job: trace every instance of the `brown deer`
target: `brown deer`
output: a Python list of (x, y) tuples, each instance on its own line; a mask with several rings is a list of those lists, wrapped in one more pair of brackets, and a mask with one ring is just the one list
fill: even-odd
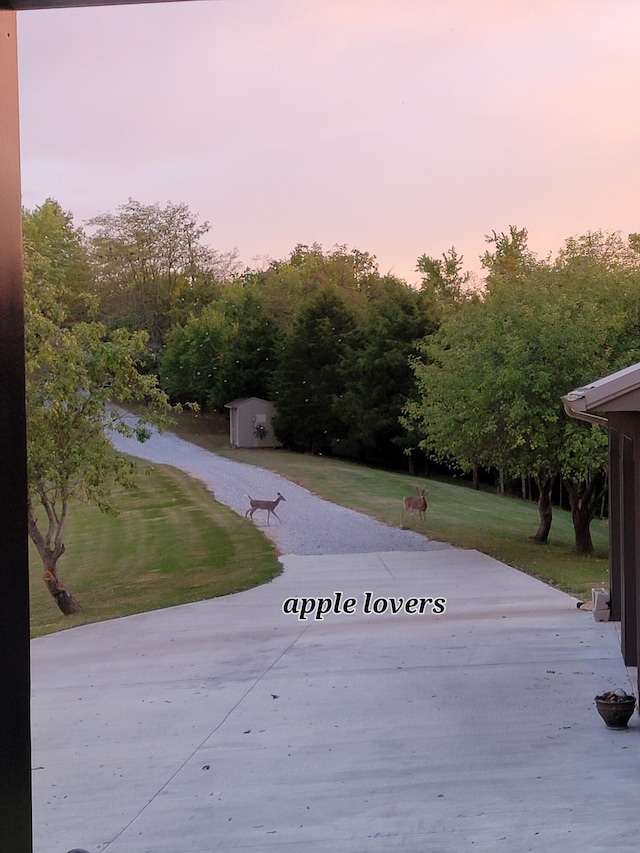
[(249, 516), (253, 520), (253, 513), (259, 509), (263, 509), (267, 511), (267, 524), (269, 524), (270, 515), (273, 514), (280, 522), (280, 520), (275, 511), (275, 507), (282, 501), (286, 500), (282, 494), (278, 492), (277, 497), (275, 501), (271, 501), (252, 499), (249, 495), (250, 507), (245, 514), (245, 517)]
[(417, 509), (421, 521), (425, 521), (425, 513), (427, 508), (426, 493), (426, 489), (424, 488), (418, 490), (418, 496), (407, 496), (403, 498), (403, 506), (401, 518), (401, 527), (404, 528), (404, 516), (407, 511), (409, 511), (413, 519), (414, 513)]

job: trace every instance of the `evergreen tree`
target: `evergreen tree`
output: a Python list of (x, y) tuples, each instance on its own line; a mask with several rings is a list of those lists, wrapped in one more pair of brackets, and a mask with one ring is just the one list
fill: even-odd
[(355, 333), (356, 323), (354, 316), (334, 289), (326, 289), (306, 304), (297, 317), (280, 353), (279, 364), (272, 383), (272, 396), (277, 412), (274, 424), (275, 432), (286, 447), (314, 453), (330, 453), (335, 443), (345, 435), (345, 429), (337, 401), (344, 389), (340, 375), (341, 362), (348, 351), (350, 337)]

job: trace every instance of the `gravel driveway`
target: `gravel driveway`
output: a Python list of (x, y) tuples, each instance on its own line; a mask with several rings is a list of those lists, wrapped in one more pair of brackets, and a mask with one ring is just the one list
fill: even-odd
[(248, 494), (253, 498), (274, 500), (278, 491), (286, 498), (276, 509), (280, 521), (273, 518), (267, 527), (265, 511), (256, 511), (254, 521), (276, 544), (281, 554), (314, 555), (439, 550), (451, 547), (444, 543), (434, 542), (416, 532), (392, 527), (357, 512), (331, 503), (313, 495), (309, 491), (274, 473), (258, 467), (226, 459), (181, 439), (169, 432), (159, 434), (155, 431), (151, 438), (143, 443), (117, 435), (111, 437), (118, 450), (154, 463), (171, 465), (202, 481), (219, 501), (243, 516), (249, 507)]

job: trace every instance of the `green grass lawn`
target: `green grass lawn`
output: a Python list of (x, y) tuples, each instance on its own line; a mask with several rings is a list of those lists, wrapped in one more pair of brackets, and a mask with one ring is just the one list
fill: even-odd
[(59, 576), (82, 606), (81, 613), (66, 617), (59, 611), (43, 582), (41, 564), (35, 548), (30, 553), (31, 636), (37, 636), (74, 626), (224, 595), (258, 585), (275, 577), (281, 570), (274, 546), (251, 523), (215, 501), (204, 485), (171, 467), (157, 466), (151, 469), (141, 461), (137, 478), (138, 488), (133, 491), (120, 490), (116, 500), (120, 515), (112, 516), (82, 505), (74, 506), (68, 520), (65, 537), (66, 551), (58, 564)]
[(322, 497), (363, 512), (392, 525), (400, 526), (403, 495), (416, 494), (416, 487), (426, 485), (428, 506), (425, 528), (417, 521), (406, 524), (434, 539), (465, 548), (474, 548), (581, 598), (591, 599), (591, 586), (608, 585), (608, 530), (606, 521), (593, 520), (591, 529), (595, 552), (591, 557), (575, 554), (573, 528), (569, 512), (555, 509), (549, 544), (541, 545), (529, 539), (537, 530), (539, 519), (536, 505), (516, 498), (504, 497), (487, 490), (475, 491), (464, 481), (447, 478), (420, 479), (407, 474), (383, 471), (335, 459), (293, 453), (281, 450), (230, 449), (225, 421), (215, 417), (210, 420), (185, 413), (176, 418), (175, 432), (204, 447), (227, 457), (274, 470)]
[[(38, 554), (31, 549), (31, 615), (32, 637), (75, 626), (232, 593), (270, 580), (281, 571), (274, 547), (252, 523), (216, 502), (204, 485), (171, 467), (157, 466), (150, 469), (140, 462), (137, 490), (117, 493), (118, 516), (106, 516), (94, 508), (75, 506), (70, 514), (65, 537), (67, 549), (58, 565), (60, 577), (83, 606), (80, 614), (63, 617), (45, 587)], [(399, 527), (403, 496), (426, 484), (429, 506), (425, 525), (408, 519), (406, 524), (434, 539), (481, 551), (582, 598), (589, 598), (591, 586), (607, 584), (607, 523), (595, 520), (591, 527), (596, 553), (589, 557), (575, 555), (570, 514), (555, 509), (549, 545), (537, 545), (529, 539), (538, 526), (537, 506), (488, 491), (474, 491), (462, 481), (440, 478), (423, 479), (396, 472), (388, 472), (338, 460), (271, 450), (230, 450), (224, 417), (179, 415), (175, 432), (226, 457), (271, 469), (331, 501), (355, 509)]]
[(219, 450), (226, 457), (272, 469), (324, 498), (366, 513), (392, 525), (400, 526), (403, 495), (416, 494), (416, 486), (426, 486), (428, 507), (425, 525), (405, 517), (405, 525), (428, 535), (431, 539), (448, 542), (460, 547), (477, 549), (577, 596), (590, 599), (591, 587), (606, 584), (608, 580), (608, 531), (606, 522), (594, 521), (591, 528), (595, 551), (593, 556), (580, 556), (575, 553), (572, 522), (568, 512), (555, 509), (549, 544), (540, 545), (530, 539), (538, 527), (537, 505), (515, 498), (503, 497), (486, 490), (475, 491), (462, 481), (440, 478), (420, 479), (406, 474), (383, 471), (338, 460), (290, 453), (284, 450)]

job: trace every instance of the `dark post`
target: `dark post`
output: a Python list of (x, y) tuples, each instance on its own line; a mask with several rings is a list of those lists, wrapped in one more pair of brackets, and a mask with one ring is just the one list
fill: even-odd
[(0, 591), (0, 850), (15, 853), (32, 853), (29, 618), (26, 437), (21, 211), (16, 24), (15, 11), (0, 11), (0, 568), (2, 580)]
[(621, 541), (623, 530), (621, 520), (621, 458), (619, 430), (613, 425), (616, 413), (609, 413), (609, 504), (609, 583), (611, 610), (611, 620), (616, 621), (621, 621), (622, 604), (621, 599), (621, 582), (622, 564)]
[(621, 524), (622, 528), (621, 545), (622, 566), (621, 589), (621, 645), (624, 662), (628, 666), (637, 666), (638, 659), (636, 583), (637, 567), (636, 497), (636, 453), (634, 437), (623, 433), (622, 439)]

